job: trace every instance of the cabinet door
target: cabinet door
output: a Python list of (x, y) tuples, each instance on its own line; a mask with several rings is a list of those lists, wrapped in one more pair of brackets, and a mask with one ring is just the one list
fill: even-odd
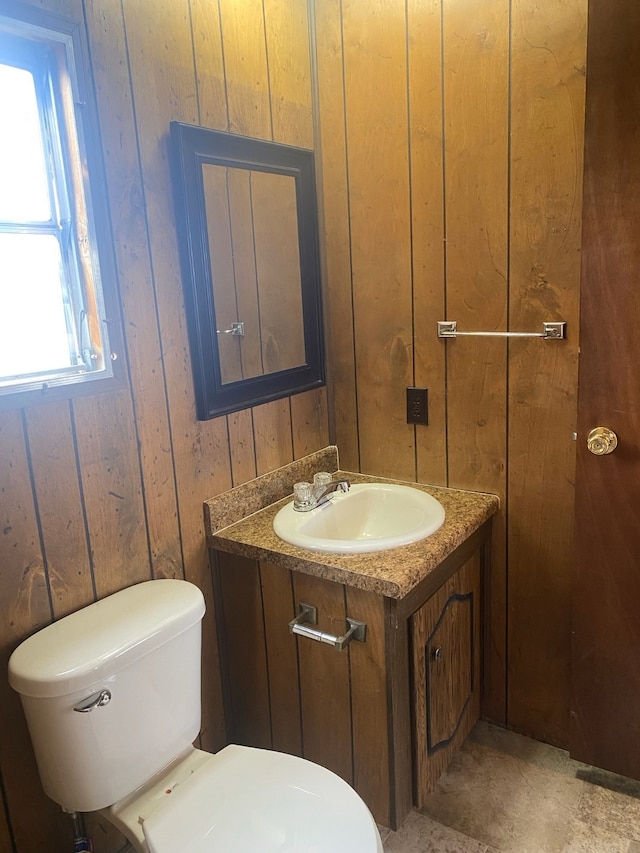
[(416, 762), (415, 785), (415, 802), (419, 808), (449, 763), (454, 753), (479, 718), (480, 646), (480, 555), (473, 555), (411, 618), (415, 758)]

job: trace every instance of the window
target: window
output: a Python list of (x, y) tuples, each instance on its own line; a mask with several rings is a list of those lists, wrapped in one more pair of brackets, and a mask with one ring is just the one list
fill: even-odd
[(29, 12), (29, 20), (0, 16), (0, 400), (24, 400), (24, 393), (38, 397), (67, 385), (97, 388), (93, 380), (113, 378), (113, 361), (103, 284), (107, 270), (113, 283), (112, 267), (98, 251), (95, 202), (91, 195), (88, 176), (94, 164), (87, 161), (86, 136), (92, 117), (81, 74), (82, 45), (78, 28), (70, 23), (62, 28), (58, 18), (52, 30), (49, 20), (35, 10)]

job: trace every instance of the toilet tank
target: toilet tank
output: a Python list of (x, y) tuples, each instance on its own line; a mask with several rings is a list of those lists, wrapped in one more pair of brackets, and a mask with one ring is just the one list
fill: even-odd
[[(201, 621), (205, 611), (204, 598), (197, 586), (182, 580), (162, 579), (141, 583), (111, 595), (56, 622), (25, 640), (13, 653), (9, 662), (9, 682), (21, 697), (44, 791), (68, 811), (92, 811), (110, 806), (139, 787), (191, 745), (200, 729)], [(74, 710), (100, 699), (92, 710)]]

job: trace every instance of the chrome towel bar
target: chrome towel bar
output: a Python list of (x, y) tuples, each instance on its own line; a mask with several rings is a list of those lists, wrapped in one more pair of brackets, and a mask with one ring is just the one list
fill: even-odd
[(317, 622), (317, 608), (307, 604), (299, 603), (299, 615), (289, 622), (289, 632), (320, 642), (333, 646), (336, 650), (341, 651), (353, 640), (365, 642), (366, 636), (366, 623), (347, 617), (346, 620), (349, 627), (345, 634), (341, 636), (336, 636), (322, 631), (313, 627)]
[(457, 331), (457, 321), (438, 321), (438, 337), (443, 338), (454, 338), (462, 336), (500, 337), (513, 338), (529, 338), (536, 337), (548, 340), (560, 340), (565, 339), (566, 327), (566, 322), (544, 322), (542, 332), (477, 331), (465, 332)]

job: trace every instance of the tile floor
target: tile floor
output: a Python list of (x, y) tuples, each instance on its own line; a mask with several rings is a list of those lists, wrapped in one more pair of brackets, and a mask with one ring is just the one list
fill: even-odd
[(385, 853), (640, 853), (640, 783), (571, 760), (566, 752), (485, 723), (478, 723), (421, 812), (412, 812), (397, 833), (386, 830), (382, 833)]

